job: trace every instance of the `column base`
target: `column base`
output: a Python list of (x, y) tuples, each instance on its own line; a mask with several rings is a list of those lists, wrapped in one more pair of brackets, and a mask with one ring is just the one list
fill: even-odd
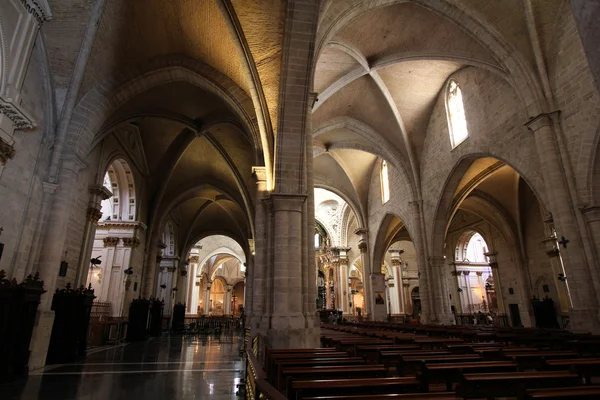
[(272, 316), (268, 324), (269, 317), (255, 317), (251, 318), (252, 328), (252, 334), (259, 334), (262, 342), (261, 348), (267, 347), (275, 349), (296, 348), (311, 348), (320, 347), (320, 325), (316, 316), (299, 314), (292, 315)]
[(600, 315), (597, 309), (570, 308), (569, 312), (570, 326), (570, 330), (574, 332), (581, 333), (591, 332), (593, 334), (600, 334)]
[(48, 310), (38, 310), (36, 315), (34, 328), (30, 345), (29, 369), (32, 370), (43, 368), (46, 362), (46, 358), (50, 341), (53, 325), (55, 315), (54, 311)]

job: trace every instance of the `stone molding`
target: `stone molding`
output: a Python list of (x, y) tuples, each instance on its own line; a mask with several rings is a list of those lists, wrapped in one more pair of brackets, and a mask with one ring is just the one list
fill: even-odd
[(252, 173), (255, 177), (256, 178), (257, 182), (266, 182), (267, 178), (266, 167), (262, 166), (253, 166), (252, 169)]
[(94, 223), (98, 223), (99, 220), (102, 216), (102, 212), (98, 209), (94, 207), (89, 207), (86, 214), (87, 220)]
[(100, 185), (90, 185), (88, 189), (89, 193), (94, 196), (97, 196), (104, 200), (108, 199), (113, 196), (113, 193), (105, 187)]
[(120, 239), (119, 237), (107, 237), (103, 238), (104, 247), (116, 247)]
[(539, 114), (539, 115), (530, 119), (525, 125), (528, 129), (535, 133), (540, 129), (546, 126), (551, 127), (554, 123), (558, 121), (560, 117), (560, 109), (552, 112)]
[(189, 262), (192, 263), (198, 263), (199, 261), (199, 256), (195, 255), (189, 257)]
[(138, 221), (133, 221), (129, 222), (125, 221), (101, 221), (99, 225), (98, 229), (106, 230), (117, 229), (132, 229), (140, 227), (146, 231), (146, 225)]
[(28, 13), (32, 14), (37, 21), (40, 27), (44, 22), (52, 20), (52, 14), (49, 6), (46, 0), (21, 0), (21, 2), (27, 11)]
[(0, 97), (0, 114), (2, 114), (12, 121), (14, 128), (19, 130), (32, 129), (37, 126), (34, 119), (18, 106), (12, 103), (10, 99), (6, 100)]
[(140, 244), (140, 240), (136, 237), (123, 237), (122, 239), (124, 247), (137, 248)]
[(13, 158), (15, 154), (15, 150), (13, 146), (7, 142), (0, 138), (0, 164), (5, 165), (8, 161), (9, 160)]

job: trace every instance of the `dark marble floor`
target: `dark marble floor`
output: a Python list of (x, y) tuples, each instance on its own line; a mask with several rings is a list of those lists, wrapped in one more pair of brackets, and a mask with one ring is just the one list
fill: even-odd
[(147, 400), (204, 399), (225, 400), (236, 399), (237, 385), (244, 374), (244, 364), (239, 352), (241, 338), (234, 338), (233, 342), (225, 343), (214, 337), (183, 338), (179, 337), (166, 337), (143, 343), (128, 344), (90, 353), (84, 363), (76, 364), (49, 366), (39, 371), (33, 371), (26, 381), (0, 386), (0, 400), (66, 400), (70, 399), (85, 400), (127, 400), (142, 399)]

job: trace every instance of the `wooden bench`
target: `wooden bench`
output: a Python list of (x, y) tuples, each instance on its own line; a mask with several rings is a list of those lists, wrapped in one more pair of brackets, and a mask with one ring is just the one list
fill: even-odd
[(530, 372), (519, 372), (515, 373), (509, 372), (496, 373), (464, 374), (456, 388), (456, 393), (466, 398), (485, 398), (492, 399), (496, 397), (523, 397), (526, 389), (576, 386), (581, 384), (581, 378), (576, 374), (569, 371), (534, 371)]
[(451, 391), (453, 383), (459, 382), (464, 373), (480, 373), (503, 372), (516, 372), (518, 367), (517, 363), (512, 361), (482, 361), (478, 362), (454, 363), (431, 363), (423, 365), (420, 369), (419, 377), (425, 390), (428, 390), (430, 384), (437, 383), (445, 383), (447, 391)]
[(586, 384), (591, 384), (591, 378), (594, 377), (600, 376), (600, 358), (578, 358), (574, 359), (553, 359), (544, 361), (549, 368), (564, 368), (566, 367), (580, 375), (584, 379)]
[(526, 400), (545, 399), (580, 400), (595, 400), (600, 399), (600, 386), (578, 386), (580, 387), (559, 388), (537, 389), (532, 389), (526, 390), (524, 398)]
[(410, 344), (408, 345), (387, 345), (373, 344), (371, 345), (360, 345), (356, 346), (356, 356), (365, 356), (367, 361), (372, 361), (377, 362), (379, 352), (382, 350), (387, 351), (417, 350), (421, 349), (419, 345)]
[(265, 371), (267, 375), (274, 366), (275, 361), (279, 360), (288, 359), (293, 359), (300, 360), (304, 359), (327, 358), (343, 358), (348, 357), (348, 353), (344, 352), (321, 352), (317, 353), (284, 353), (270, 354), (265, 367)]
[(303, 367), (289, 367), (281, 369), (282, 377), (286, 386), (279, 389), (286, 394), (288, 398), (294, 398), (292, 382), (298, 380), (334, 379), (359, 378), (366, 378), (387, 377), (388, 370), (382, 365), (361, 365), (357, 366), (325, 366)]
[(420, 386), (420, 381), (413, 377), (404, 377), (400, 378), (394, 377), (388, 377), (384, 378), (356, 379), (307, 380), (299, 380), (292, 383), (293, 392), (295, 393), (295, 399), (299, 400), (307, 397), (316, 396), (322, 396), (361, 395), (365, 395), (399, 393), (416, 392)]
[(521, 369), (533, 368), (534, 369), (541, 369), (544, 365), (544, 360), (549, 359), (565, 359), (577, 357), (577, 353), (570, 351), (539, 351), (537, 352), (515, 352), (517, 353), (504, 352), (506, 358), (516, 361)]
[(275, 366), (269, 375), (269, 379), (274, 383), (274, 386), (278, 388), (283, 386), (281, 369), (287, 367), (292, 366), (296, 367), (319, 366), (331, 366), (354, 365), (365, 365), (365, 360), (361, 357), (347, 357), (343, 358), (324, 358), (304, 359), (300, 360), (296, 359), (291, 359), (275, 360)]
[(417, 367), (424, 363), (453, 363), (468, 362), (481, 361), (481, 356), (474, 354), (461, 354), (459, 355), (409, 355), (400, 357), (397, 364), (397, 372), (399, 376), (406, 376), (417, 371)]
[(440, 392), (436, 393), (421, 393), (399, 394), (366, 395), (346, 396), (329, 396), (304, 398), (304, 400), (380, 400), (392, 399), (407, 400), (452, 400), (461, 399), (453, 392)]
[(401, 357), (406, 356), (436, 356), (451, 355), (450, 351), (444, 350), (405, 350), (395, 351), (379, 350), (375, 363), (382, 364), (389, 366), (396, 363)]
[(482, 348), (491, 349), (499, 349), (506, 348), (501, 344), (485, 343), (481, 343), (476, 343), (451, 344), (446, 344), (445, 348), (449, 350), (452, 353), (456, 353), (460, 354), (467, 353), (474, 353), (476, 349)]

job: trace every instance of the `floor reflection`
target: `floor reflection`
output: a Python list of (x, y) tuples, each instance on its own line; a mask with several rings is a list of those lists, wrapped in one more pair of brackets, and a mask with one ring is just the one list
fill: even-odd
[(221, 343), (217, 337), (202, 336), (189, 338), (179, 337), (167, 337), (143, 343), (130, 344), (116, 347), (90, 354), (84, 363), (76, 364), (48, 366), (43, 370), (33, 372), (26, 381), (0, 386), (0, 400), (26, 400), (41, 399), (45, 400), (90, 399), (96, 400), (171, 399), (236, 399), (237, 385), (243, 375), (244, 365), (240, 352), (241, 338), (234, 338), (233, 343)]

